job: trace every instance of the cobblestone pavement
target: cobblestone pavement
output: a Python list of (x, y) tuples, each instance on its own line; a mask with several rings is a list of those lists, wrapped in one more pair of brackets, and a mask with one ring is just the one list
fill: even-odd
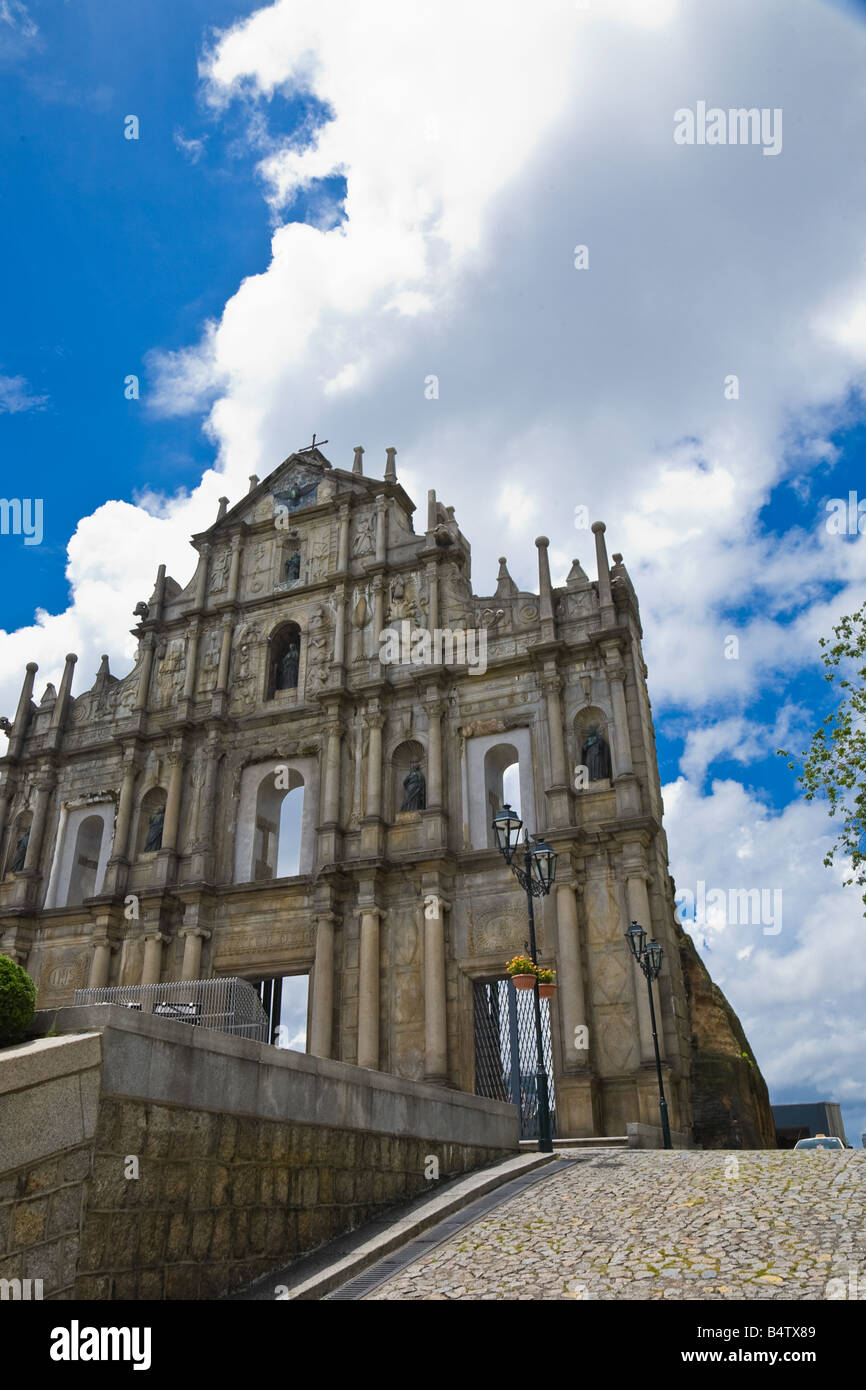
[(366, 1295), (369, 1300), (750, 1299), (866, 1298), (866, 1151), (756, 1152), (611, 1151), (564, 1164), (555, 1175), (502, 1205)]

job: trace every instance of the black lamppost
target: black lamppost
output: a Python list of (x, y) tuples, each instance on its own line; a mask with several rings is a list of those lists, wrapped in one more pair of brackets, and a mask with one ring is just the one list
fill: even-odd
[[(541, 836), (534, 837), (535, 843), (530, 845), (528, 833), (524, 831), (524, 867), (514, 864), (512, 860), (517, 848), (523, 823), (507, 803), (494, 818), (493, 827), (497, 846), (526, 893), (529, 923), (529, 950), (532, 961), (537, 967), (537, 958), (533, 898), (548, 894), (555, 877), (557, 855)], [(537, 974), (533, 986), (534, 1011), (537, 1055), (536, 1078), (539, 1124), (539, 1152), (553, 1153), (549, 1102), (548, 1079), (544, 1064), (543, 1043)]]
[(666, 1101), (664, 1091), (652, 989), (652, 982), (657, 979), (660, 972), (663, 955), (663, 949), (660, 943), (654, 939), (647, 942), (646, 932), (636, 921), (632, 921), (631, 925), (625, 936), (635, 960), (641, 969), (647, 981), (651, 1023), (659, 1090), (659, 1102), (664, 1149), (672, 1148)]

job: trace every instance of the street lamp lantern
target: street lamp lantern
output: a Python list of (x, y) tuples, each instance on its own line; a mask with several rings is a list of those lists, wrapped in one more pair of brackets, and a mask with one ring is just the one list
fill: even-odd
[[(517, 849), (523, 822), (507, 803), (495, 816), (492, 823), (497, 847), (526, 893), (529, 931), (528, 949), (534, 966), (538, 963), (536, 943), (533, 898), (547, 895), (554, 880), (557, 854), (541, 836), (535, 837), (535, 843), (530, 847), (528, 834), (524, 831), (523, 851), (524, 859), (523, 868), (511, 861)], [(533, 998), (536, 1041), (536, 1090), (539, 1131), (539, 1151), (552, 1154), (553, 1146), (549, 1100), (548, 1078), (544, 1063), (543, 1041), (538, 980), (536, 975), (533, 987)]]
[(645, 949), (651, 972), (652, 978), (656, 979), (660, 972), (663, 953), (663, 948), (657, 940), (653, 939), (647, 944)]
[(519, 841), (519, 837), (523, 822), (510, 806), (506, 803), (503, 809), (494, 817), (493, 826), (497, 847), (509, 864)]
[(647, 981), (650, 1017), (659, 1091), (659, 1102), (663, 1143), (665, 1149), (672, 1149), (666, 1099), (664, 1091), (652, 986), (653, 981), (657, 979), (661, 968), (663, 953), (662, 945), (654, 938), (647, 943), (647, 934), (639, 923), (632, 921), (630, 927), (624, 934), (633, 955)]
[(635, 960), (640, 964), (644, 951), (646, 943), (646, 932), (636, 921), (632, 921), (631, 925), (625, 935)]
[(550, 845), (542, 838), (538, 837), (530, 852), (531, 870), (535, 882), (539, 885), (543, 893), (547, 895), (555, 878), (556, 863), (557, 855)]

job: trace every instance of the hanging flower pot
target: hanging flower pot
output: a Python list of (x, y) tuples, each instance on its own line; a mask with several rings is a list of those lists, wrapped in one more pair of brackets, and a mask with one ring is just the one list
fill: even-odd
[(506, 970), (516, 989), (526, 990), (534, 988), (536, 977), (536, 968), (533, 961), (525, 956), (516, 956), (510, 961), (506, 963)]
[(516, 989), (521, 990), (531, 990), (534, 988), (536, 977), (534, 973), (528, 973), (524, 974), (515, 974), (511, 976), (512, 981)]
[(549, 969), (540, 969), (536, 972), (539, 984), (539, 998), (551, 998), (555, 992), (556, 988), (555, 977), (556, 972)]

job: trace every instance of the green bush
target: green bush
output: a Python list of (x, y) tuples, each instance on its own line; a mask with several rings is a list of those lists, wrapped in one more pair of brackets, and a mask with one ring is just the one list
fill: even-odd
[(35, 985), (23, 968), (7, 956), (0, 955), (0, 1045), (19, 1041), (24, 1035), (34, 1016), (36, 991)]

